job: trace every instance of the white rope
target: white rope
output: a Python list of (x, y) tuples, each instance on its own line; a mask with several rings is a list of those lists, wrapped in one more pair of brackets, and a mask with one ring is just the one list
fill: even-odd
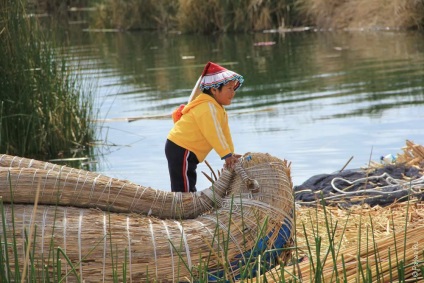
[(168, 196), (170, 192), (164, 192), (164, 197), (163, 195), (161, 207), (160, 209), (161, 213), (167, 209), (166, 202), (167, 196)]
[(192, 193), (191, 196), (192, 197), (193, 209), (194, 211), (198, 211), (197, 208), (198, 210), (198, 205), (196, 205), (200, 202), (198, 202), (196, 197), (197, 195), (196, 193)]
[(177, 225), (180, 231), (184, 242), (186, 253), (187, 259), (187, 263), (189, 267), (189, 270), (192, 270), (192, 265), (190, 251), (187, 241), (186, 234), (185, 236), (184, 230), (180, 222), (176, 221), (174, 221)]
[(219, 194), (215, 193), (216, 192), (212, 189), (207, 189), (202, 191), (203, 195), (210, 199), (212, 204), (215, 203), (217, 204), (215, 205), (218, 209), (222, 204), (222, 199)]
[(44, 170), (48, 170), (48, 167), (51, 166), (51, 167), (50, 169), (54, 171), (55, 171), (55, 169), (58, 165), (59, 167), (59, 165), (51, 163), (45, 162), (44, 166)]
[(82, 249), (81, 245), (82, 241), (81, 238), (82, 228), (83, 214), (83, 210), (80, 210), (79, 220), (78, 227), (78, 247), (79, 253), (78, 251), (79, 256), (80, 270), (79, 269), (80, 274), (81, 282), (84, 282), (83, 278), (82, 253)]
[(95, 177), (92, 184), (89, 196), (89, 201), (91, 202), (92, 197), (94, 192), (96, 188), (96, 185), (97, 179), (101, 177), (101, 175), (99, 175)]
[[(81, 189), (77, 195), (76, 194), (77, 190), (78, 187), (80, 182), (81, 175), (79, 173), (78, 176), (75, 186), (73, 194), (77, 196), (71, 199), (74, 199), (74, 204), (76, 203), (82, 190)], [(82, 184), (81, 188), (83, 188), (87, 178), (86, 178), (82, 181), (84, 181)]]
[(177, 196), (175, 192), (171, 192), (171, 194), (173, 194), (171, 205), (172, 218), (173, 217), (174, 219), (177, 215), (176, 214), (176, 200)]
[(19, 167), (21, 167), (21, 164), (23, 160), (23, 158), (21, 158), (19, 162), (18, 168)]
[[(383, 195), (387, 195), (395, 193), (394, 191), (381, 191), (387, 188), (399, 187), (409, 188), (413, 189), (417, 187), (419, 188), (423, 188), (424, 182), (424, 176), (414, 180), (408, 181), (393, 178), (386, 172), (381, 175), (362, 178), (358, 179), (354, 181), (350, 181), (340, 177), (332, 178), (331, 185), (334, 190), (344, 195), (354, 195), (359, 193), (363, 194), (364, 193), (374, 193)], [(362, 182), (366, 182), (375, 179), (384, 179), (388, 185), (380, 187), (376, 187), (380, 189), (365, 189), (352, 192), (348, 192), (343, 190), (336, 187), (335, 183), (337, 180), (346, 182), (350, 185), (354, 185), (354, 184)]]
[[(351, 195), (358, 195), (366, 193), (374, 193), (378, 195), (377, 197), (380, 197), (384, 195), (389, 195), (394, 194), (400, 192), (400, 190), (387, 192), (379, 190), (382, 189), (399, 186), (404, 188), (404, 190), (411, 189), (411, 195), (415, 194), (424, 193), (424, 176), (414, 180), (409, 181), (396, 179), (392, 177), (386, 172), (379, 176), (374, 176), (362, 178), (354, 181), (350, 181), (339, 177), (333, 179), (331, 183), (333, 189), (341, 194), (326, 197), (322, 197), (323, 200), (328, 200), (340, 198), (344, 196)], [(335, 179), (344, 181), (351, 185), (353, 185), (358, 182), (362, 182), (366, 180), (382, 178), (386, 176), (386, 181), (389, 185), (381, 187), (377, 187), (380, 189), (367, 189), (351, 192), (347, 192), (336, 187), (335, 183)], [(302, 201), (303, 204), (310, 203), (314, 203), (317, 201)]]
[(172, 282), (175, 282), (175, 267), (174, 262), (173, 247), (171, 241), (170, 233), (169, 232), (168, 227), (165, 221), (162, 220), (162, 223), (165, 228), (166, 233), (169, 244), (170, 250), (171, 258), (172, 274), (173, 278)]
[[(206, 200), (201, 197), (200, 197), (202, 193), (203, 192), (198, 192), (195, 194), (198, 194), (198, 198), (200, 206), (201, 207), (203, 208), (203, 211), (208, 211), (212, 209), (213, 207), (213, 206), (209, 204)], [(207, 196), (207, 194), (203, 194), (206, 196)], [(204, 191), (208, 191), (210, 190), (206, 190)], [(208, 197), (209, 199), (209, 196)]]
[[(147, 189), (147, 187), (140, 186), (138, 186), (143, 188), (143, 191), (139, 194), (141, 195), (137, 198), (137, 202), (136, 205), (138, 208), (139, 204), (139, 203), (142, 198), (142, 197)], [(138, 193), (138, 188), (137, 191), (136, 193)], [(130, 205), (133, 206), (133, 203)], [(135, 197), (134, 198), (135, 200)]]
[(172, 192), (174, 195), (172, 202), (171, 210), (174, 214), (173, 213), (174, 218), (176, 218), (180, 217), (181, 213), (182, 201), (182, 193), (180, 192)]
[(126, 222), (127, 235), (128, 241), (128, 252), (129, 262), (129, 266), (130, 282), (132, 282), (132, 277), (133, 279), (132, 272), (132, 250), (131, 245), (132, 239), (131, 241), (130, 224), (130, 217), (128, 216), (127, 215)]
[(105, 211), (103, 214), (103, 241), (104, 239), (103, 248), (103, 267), (102, 265), (103, 270), (102, 275), (103, 273), (103, 282), (105, 282), (106, 270), (106, 262), (107, 244), (107, 216)]
[[(107, 201), (109, 205), (109, 201), (111, 192), (111, 187), (113, 179), (114, 178), (110, 177), (109, 180), (105, 186), (98, 199), (96, 203), (99, 203), (102, 197), (106, 190), (108, 191), (107, 196)], [(95, 183), (94, 181), (93, 186), (93, 190), (91, 191), (94, 191), (95, 187), (94, 188)], [(100, 178), (100, 174), (96, 179), (96, 181), (99, 176)]]
[(136, 199), (136, 197), (138, 193), (140, 186), (138, 186), (137, 185), (136, 190), (134, 194), (134, 198), (133, 196), (131, 204), (129, 207), (129, 211), (131, 211), (132, 213), (133, 209), (134, 203)]
[[(87, 171), (86, 176), (79, 192), (76, 198), (75, 197), (74, 205), (78, 203), (78, 200), (80, 196), (83, 191), (86, 181), (87, 183), (88, 178), (87, 177), (88, 173)], [(91, 201), (91, 197), (90, 195), (90, 199)], [(75, 189), (77, 188), (76, 186)]]
[(155, 267), (155, 273), (157, 279), (158, 277), (158, 262), (156, 250), (157, 250), (156, 245), (154, 230), (152, 221), (149, 218), (149, 224), (151, 235), (152, 242), (153, 246), (154, 257)]
[(122, 191), (126, 184), (125, 182), (120, 188), (113, 201), (112, 201), (111, 205), (112, 207), (115, 203), (118, 197)]
[[(44, 210), (43, 215), (42, 221), (41, 234), (41, 244), (42, 242), (41, 250), (41, 254), (44, 254), (44, 243), (45, 231), (46, 223), (47, 213), (49, 208), (48, 207)], [(35, 218), (34, 221), (36, 220)]]
[[(44, 183), (43, 190), (41, 196), (42, 197), (44, 193), (44, 189), (46, 188), (48, 177), (49, 179), (49, 174), (50, 176), (52, 172), (54, 176), (56, 172), (51, 169), (48, 169), (46, 173), (44, 179)], [(53, 187), (58, 189), (58, 182), (60, 182), (59, 179), (61, 177), (57, 176), (56, 175), (55, 181)], [(51, 195), (51, 199), (54, 199), (55, 193), (58, 191), (52, 190)]]
[(34, 163), (34, 159), (31, 159), (28, 164), (28, 168), (31, 168), (32, 167), (32, 163)]
[(148, 215), (149, 217), (153, 212), (153, 208), (156, 207), (156, 203), (157, 203), (161, 195), (161, 191), (159, 190), (155, 190), (155, 194), (149, 210)]
[[(23, 242), (27, 241), (26, 240), (25, 234), (26, 234), (27, 213), (27, 206), (24, 206), (23, 212), (22, 215), (22, 224), (23, 222), (22, 229), (22, 234), (21, 232)], [(29, 221), (28, 225), (29, 227), (31, 226), (32, 216), (32, 211), (29, 215)], [(6, 211), (5, 220), (5, 224), (8, 225), (7, 220), (7, 212), (9, 211)], [(23, 245), (22, 248), (22, 254), (25, 254), (25, 245)], [(7, 247), (5, 250), (7, 251)]]
[[(67, 221), (68, 223), (67, 216), (67, 207), (65, 207), (63, 211), (63, 231), (63, 237), (64, 251), (66, 255), (67, 249)], [(67, 274), (68, 270), (68, 264), (66, 260), (65, 262), (65, 274)], [(68, 282), (68, 275), (66, 278), (66, 282)]]
[[(63, 182), (62, 189), (60, 191), (60, 196), (59, 194), (58, 199), (61, 199), (62, 197), (63, 191), (65, 191), (67, 182), (68, 182), (68, 177), (69, 177), (71, 173), (69, 171), (66, 175), (66, 176)], [(63, 168), (62, 166), (59, 173), (59, 177), (63, 172), (62, 170)]]
[[(33, 176), (32, 177), (31, 187), (36, 188), (38, 188), (36, 184), (35, 185), (35, 180), (38, 172), (39, 170), (40, 169), (36, 169), (34, 172)], [(24, 169), (21, 168), (17, 177), (16, 184), (16, 185), (20, 183), (19, 182), (22, 172)], [(9, 177), (11, 177), (10, 173), (9, 175), (8, 173), (7, 179), (8, 183), (10, 182)], [(44, 194), (41, 194), (41, 198), (42, 196)]]
[(14, 167), (12, 166), (14, 162), (17, 157), (18, 156), (14, 156), (11, 161), (10, 163), (10, 167)]

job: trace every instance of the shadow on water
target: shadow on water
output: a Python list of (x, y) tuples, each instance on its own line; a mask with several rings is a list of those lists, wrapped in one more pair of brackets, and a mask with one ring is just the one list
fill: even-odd
[[(424, 41), (422, 34), (411, 32), (315, 32), (284, 33), (264, 33), (211, 36), (149, 33), (83, 33), (69, 34), (69, 52), (77, 57), (83, 73), (97, 82), (101, 118), (110, 119), (102, 124), (105, 143), (110, 145), (99, 165), (100, 172), (168, 191), (168, 173), (163, 148), (167, 133), (172, 126), (171, 118), (163, 118), (181, 103), (185, 103), (206, 62), (214, 61), (245, 76), (245, 83), (228, 109), (233, 136), (237, 152), (262, 151), (291, 160), (294, 180), (298, 183), (315, 174), (332, 172), (341, 168), (351, 155), (355, 156), (349, 167), (359, 167), (367, 164), (370, 158), (376, 161), (382, 154), (399, 152), (407, 138), (421, 144), (424, 140), (424, 133), (419, 129), (423, 119), (424, 85)], [(223, 164), (212, 151), (207, 159), (216, 170)], [(156, 119), (140, 119), (129, 124), (124, 118), (153, 116), (161, 116)], [(210, 185), (199, 175), (199, 189)]]

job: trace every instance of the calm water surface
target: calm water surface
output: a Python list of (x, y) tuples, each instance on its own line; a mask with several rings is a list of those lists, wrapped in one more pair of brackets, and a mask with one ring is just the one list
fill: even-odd
[[(206, 61), (214, 61), (245, 76), (245, 82), (228, 110), (234, 143), (238, 153), (265, 152), (291, 161), (293, 182), (297, 186), (313, 175), (338, 171), (353, 157), (346, 169), (364, 167), (370, 160), (378, 161), (381, 155), (401, 153), (407, 139), (424, 145), (424, 35), (419, 33), (393, 32), (320, 33), (314, 32), (275, 34), (228, 35), (217, 37), (189, 35), (142, 33), (82, 33), (68, 35), (72, 43), (67, 52), (86, 81), (94, 86), (99, 112), (102, 142), (107, 145), (98, 148), (103, 154), (97, 158), (96, 170), (109, 176), (129, 180), (142, 185), (170, 191), (166, 158), (164, 154), (164, 142), (172, 124), (171, 117), (159, 117), (170, 114), (175, 107), (186, 101)], [(198, 189), (204, 189), (210, 185), (200, 171), (211, 172), (204, 164), (199, 164)], [(213, 150), (206, 159), (216, 171), (223, 163)], [(137, 121), (127, 122), (130, 117), (136, 117)]]

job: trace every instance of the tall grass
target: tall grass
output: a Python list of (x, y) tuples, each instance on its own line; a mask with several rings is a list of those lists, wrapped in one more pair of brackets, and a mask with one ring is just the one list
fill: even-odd
[(297, 0), (297, 8), (304, 22), (325, 29), (379, 29), (386, 30), (387, 28), (398, 29), (422, 29), (424, 26), (424, 1), (418, 0), (394, 0), (390, 1), (382, 0), (375, 1), (359, 0), (355, 1), (351, 0), (346, 0), (342, 1), (336, 0)]
[(96, 4), (97, 11), (92, 14), (91, 24), (92, 28), (135, 30), (153, 29), (158, 30), (176, 30), (184, 32), (212, 33), (217, 32), (252, 31), (277, 28), (283, 26), (292, 26), (298, 23), (294, 6), (295, 0), (212, 0), (205, 1), (185, 0), (163, 0), (133, 1), (103, 0)]
[(49, 35), (55, 34), (50, 30), (43, 30), (36, 18), (26, 13), (26, 3), (22, 1), (16, 1), (0, 0), (0, 36), (1, 40), (0, 51), (0, 152), (9, 154), (35, 158), (43, 160), (54, 158), (72, 156), (75, 148), (83, 149), (87, 147), (94, 138), (95, 134), (94, 119), (93, 100), (91, 89), (85, 89), (81, 77), (70, 70), (65, 59), (58, 56), (59, 48), (55, 46), (54, 38)]

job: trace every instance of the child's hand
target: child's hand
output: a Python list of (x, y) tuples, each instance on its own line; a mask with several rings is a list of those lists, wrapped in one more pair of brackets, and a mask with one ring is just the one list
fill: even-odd
[(241, 157), (241, 155), (235, 154), (231, 155), (231, 156), (226, 158), (225, 161), (224, 167), (229, 170), (232, 169), (234, 169), (235, 163), (237, 163), (239, 158)]

